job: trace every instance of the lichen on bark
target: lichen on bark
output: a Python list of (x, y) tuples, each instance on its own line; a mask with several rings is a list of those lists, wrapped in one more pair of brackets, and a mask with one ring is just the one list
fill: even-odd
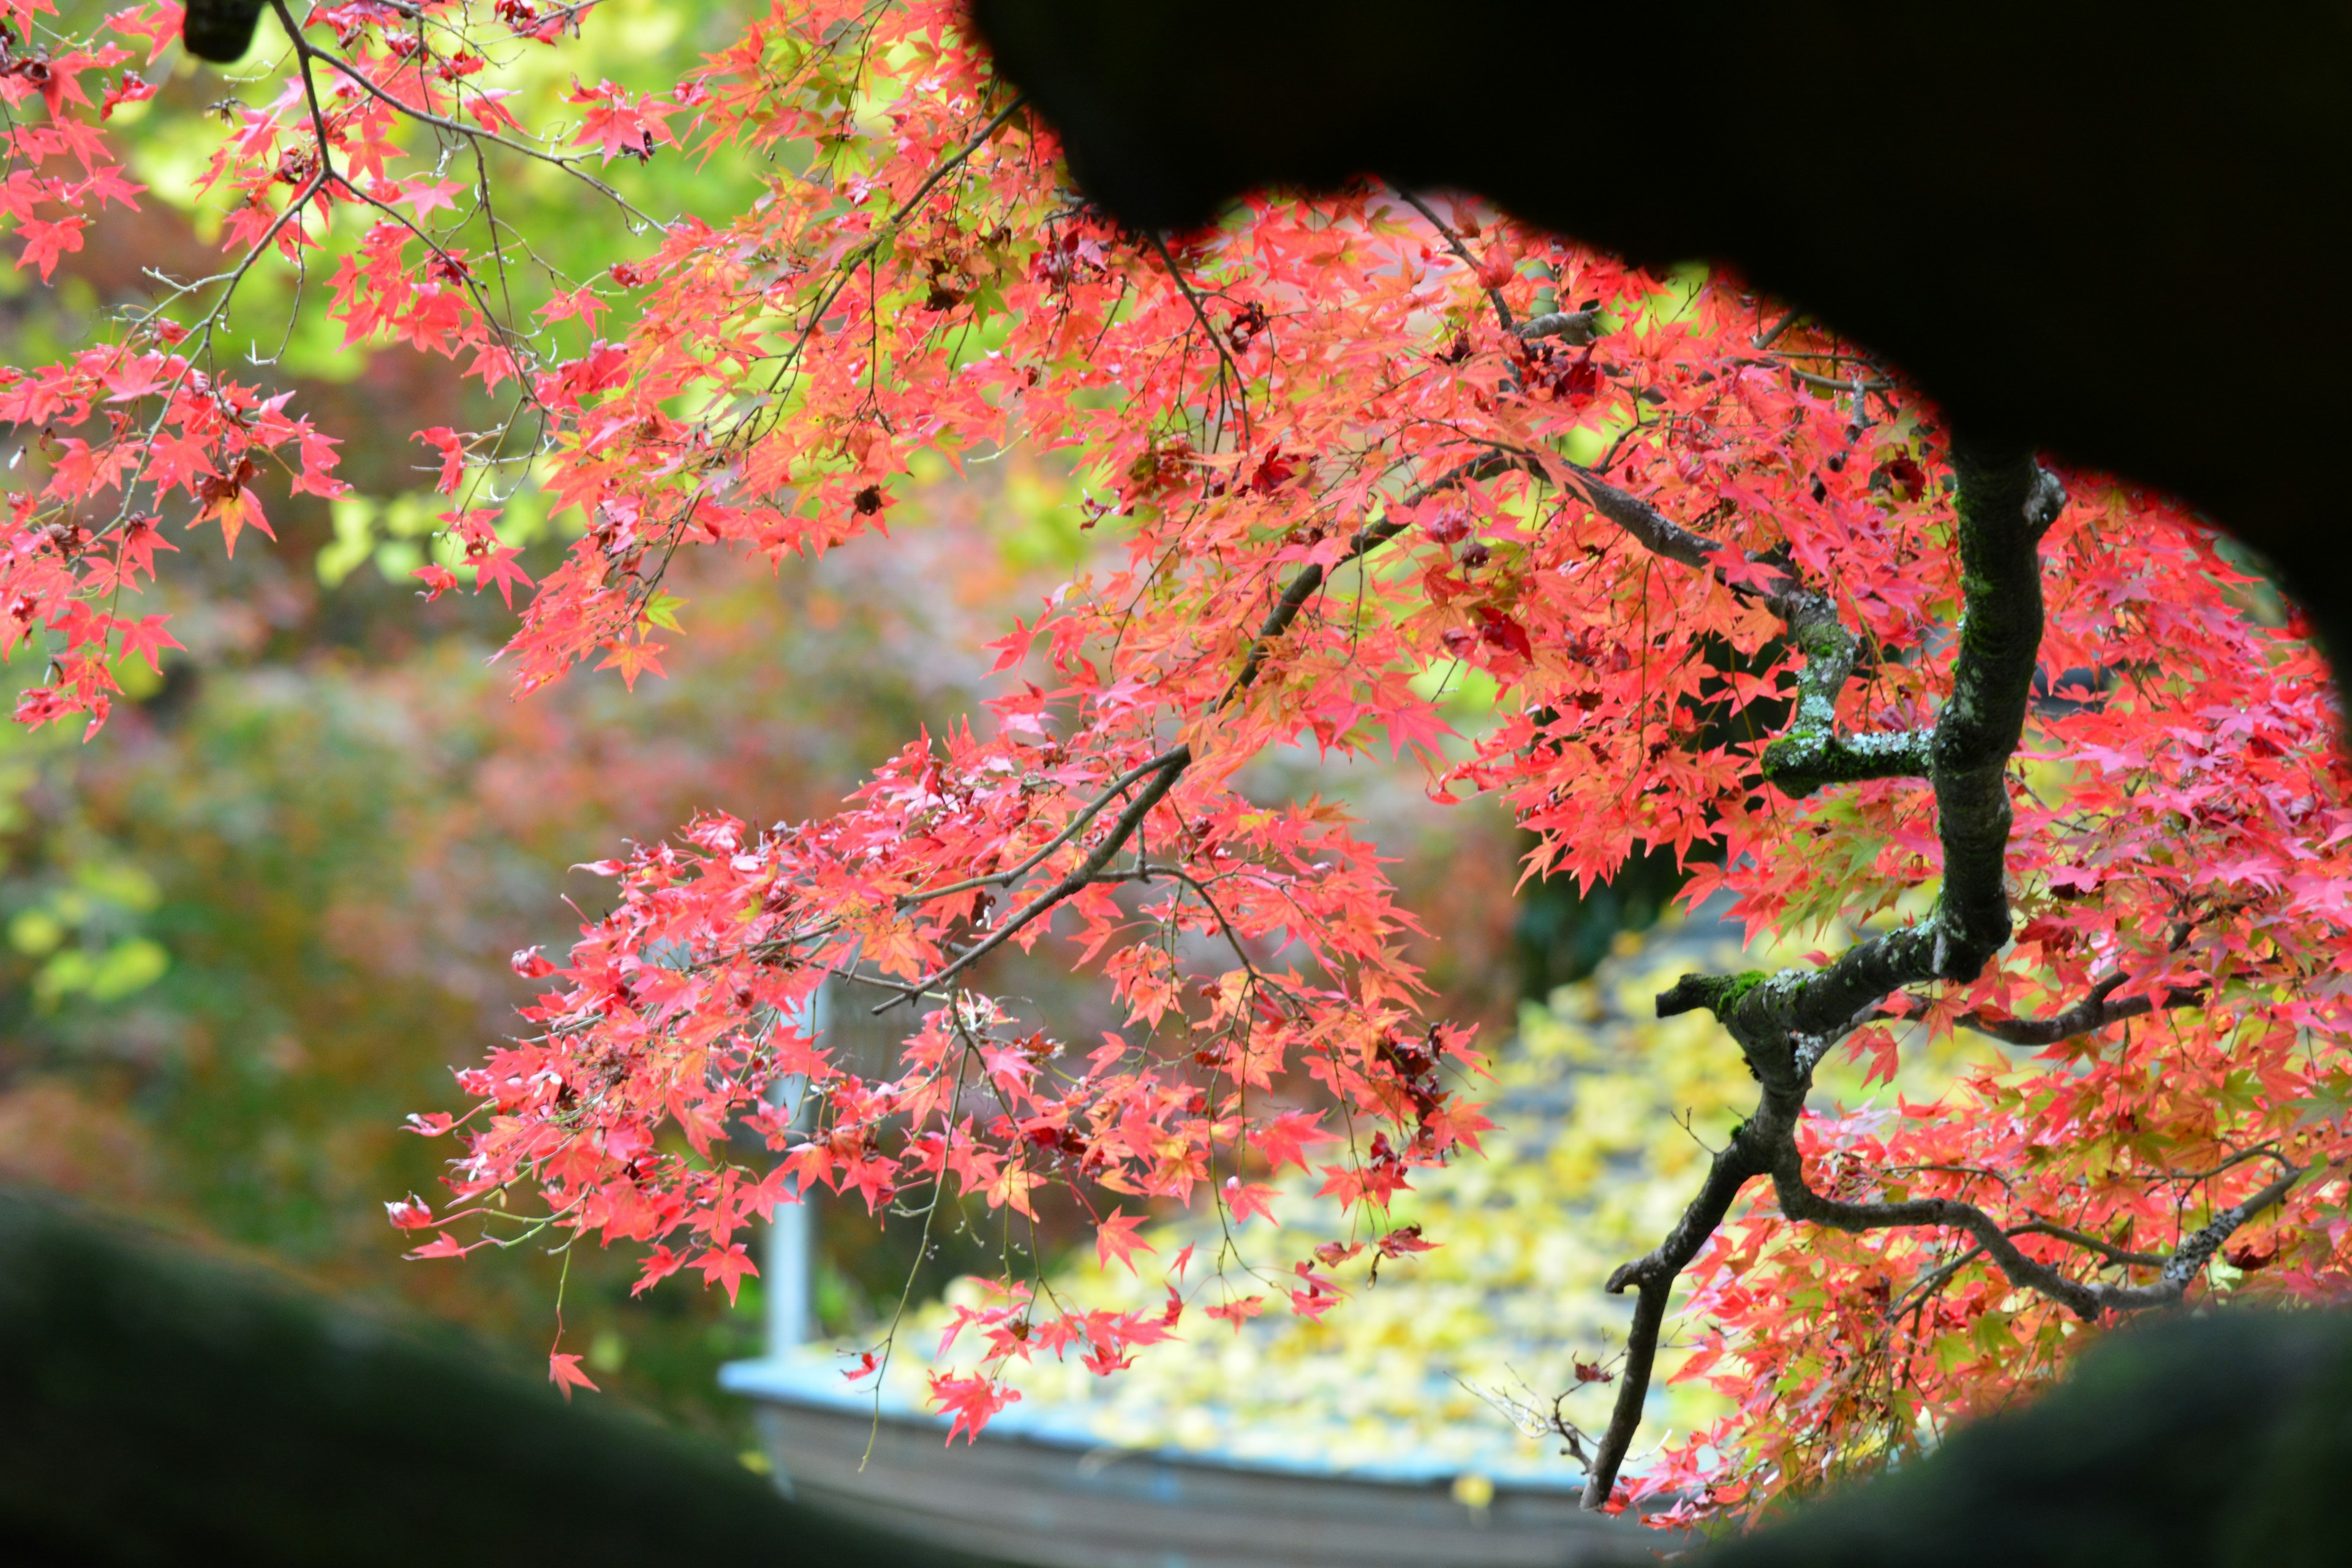
[[(1879, 1218), (1818, 1197), (1805, 1184), (1794, 1136), (1815, 1067), (1827, 1051), (1901, 987), (1931, 980), (1971, 981), (2008, 940), (2011, 920), (2004, 877), (2011, 817), (2007, 774), (2030, 705), (2042, 622), (2038, 544), (2063, 502), (2063, 489), (2023, 448), (1953, 441), (1963, 600), (1950, 690), (1932, 731), (1844, 738), (1834, 729), (1838, 700), (1853, 670), (1861, 644), (1840, 620), (1833, 597), (1791, 581), (1769, 598), (1807, 658), (1790, 731), (1766, 751), (1765, 776), (1792, 795), (1862, 778), (1923, 774), (1935, 793), (1945, 865), (1944, 889), (1926, 919), (1861, 941), (1824, 966), (1727, 976), (1687, 975), (1656, 999), (1661, 1016), (1703, 1008), (1714, 1012), (1740, 1048), (1760, 1088), (1758, 1108), (1714, 1158), (1700, 1192), (1659, 1248), (1616, 1271), (1609, 1289), (1639, 1290), (1616, 1410), (1597, 1450), (1585, 1505), (1605, 1506), (1637, 1425), (1670, 1289), (1750, 1179), (1769, 1174), (1791, 1215), (1865, 1227)], [(1956, 1205), (1951, 1212), (1897, 1218), (1885, 1223), (1966, 1223)]]

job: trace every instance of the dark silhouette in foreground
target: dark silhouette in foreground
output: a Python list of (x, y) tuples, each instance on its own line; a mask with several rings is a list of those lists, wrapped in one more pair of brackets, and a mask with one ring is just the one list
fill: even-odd
[(1979, 437), (2013, 438), (2180, 494), (2272, 559), (2339, 649), (2352, 628), (2352, 543), (2338, 477), (2340, 368), (2352, 359), (2352, 297), (2335, 279), (2352, 246), (2352, 207), (2337, 188), (2352, 151), (2352, 8), (2298, 0), (2241, 15), (2095, 1), (1888, 5), (1883, 0), (1709, 0), (1638, 10), (1547, 0), (974, 0), (974, 14), (1003, 71), (1060, 133), (1083, 191), (1128, 224), (1158, 231), (1202, 223), (1245, 189), (1378, 175), (1402, 186), (1475, 190), (1532, 222), (1645, 262), (1718, 258), (1900, 366)]
[(943, 1556), (793, 1505), (724, 1453), (591, 1396), (568, 1406), (546, 1385), (503, 1370), (454, 1335), (401, 1326), (248, 1268), (231, 1266), (29, 1193), (0, 1189), (0, 1562), (37, 1568), (109, 1564), (486, 1564), (644, 1565), (683, 1563), (872, 1568), (942, 1564)]
[(1828, 1498), (1771, 1530), (1700, 1556), (1701, 1568), (2318, 1568), (2352, 1562), (2352, 1522), (2344, 1501), (2352, 1469), (2352, 1320), (2340, 1313), (2275, 1314), (2251, 1310), (2138, 1323), (2099, 1346), (2063, 1386), (2018, 1412), (1974, 1423), (1908, 1470)]
[[(1062, 135), (1087, 195), (1139, 229), (1193, 226), (1246, 188), (1284, 181), (1322, 185), (1360, 175), (1480, 192), (1529, 220), (1645, 261), (1720, 258), (1899, 365), (1981, 438), (2011, 437), (2178, 492), (2272, 559), (2340, 659), (2352, 646), (2352, 541), (2340, 498), (2339, 368), (2352, 360), (2352, 300), (2334, 277), (2352, 241), (2352, 206), (2336, 187), (2352, 158), (2352, 10), (2298, 0), (2245, 17), (2086, 0), (1888, 5), (1882, 0), (1708, 0), (1638, 13), (1548, 0), (975, 0), (975, 13), (1005, 72)], [(2070, 1385), (2019, 1413), (1963, 1430), (1931, 1458), (1706, 1557), (1716, 1568), (2057, 1564), (2295, 1565), (2352, 1562), (2352, 1326), (2342, 1316), (2228, 1314), (2137, 1326), (2101, 1350)], [(451, 1498), (512, 1495), (504, 1524), (554, 1557), (566, 1519), (607, 1518), (618, 1535), (656, 1500), (581, 1483), (551, 1460), (538, 1483), (469, 1484), (466, 1460), (410, 1450), (385, 1482), (417, 1531), (453, 1518)], [(183, 1335), (121, 1405), (114, 1463), (131, 1477), (172, 1462), (214, 1476), (192, 1384), (255, 1364)], [(15, 1424), (0, 1447), (0, 1505), (112, 1526), (129, 1492), (45, 1485), (63, 1462)], [(215, 59), (241, 54), (260, 8), (255, 0), (199, 0), (188, 11), (191, 50)], [(328, 1529), (330, 1506), (392, 1510), (345, 1487), (310, 1506)], [(11, 1380), (40, 1343), (20, 1338), (0, 1348)], [(190, 1492), (173, 1518), (216, 1521)], [(320, 1463), (307, 1449), (278, 1460), (308, 1476)], [(84, 1464), (110, 1463), (109, 1444), (89, 1438)], [(844, 1550), (807, 1526), (805, 1551)], [(448, 1541), (491, 1539), (452, 1521)]]
[[(0, 1190), (0, 1562), (39, 1568), (217, 1561), (254, 1564), (646, 1564), (721, 1562), (843, 1568), (979, 1568), (946, 1553), (793, 1505), (719, 1451), (592, 1398), (567, 1407), (548, 1387), (495, 1366), (453, 1335), (426, 1336), (250, 1268), (223, 1263), (44, 1197)], [(2056, 1568), (2164, 1562), (2170, 1568), (2299, 1568), (2352, 1561), (2340, 1491), (2352, 1468), (2352, 1318), (2247, 1312), (2147, 1323), (2116, 1334), (2065, 1386), (2021, 1411), (1969, 1427), (1907, 1471), (1837, 1495), (1756, 1536), (1700, 1554), (1702, 1568)]]
[[(2099, 1), (1980, 0), (1892, 6), (1880, 0), (1706, 0), (1634, 12), (1562, 0), (971, 0), (974, 17), (1004, 73), (1055, 128), (1084, 192), (1126, 223), (1155, 232), (1202, 224), (1244, 190), (1281, 183), (1325, 187), (1356, 176), (1479, 192), (1528, 220), (1645, 262), (1720, 259), (1901, 367), (1979, 437), (2020, 440), (2181, 495), (2270, 558), (2336, 650), (2352, 647), (2352, 545), (2336, 471), (2339, 368), (2352, 359), (2352, 298), (2335, 277), (2352, 247), (2352, 207), (2336, 187), (2352, 148), (2352, 7), (2295, 0), (2242, 16)], [(266, 0), (190, 0), (183, 38), (199, 58), (234, 61), (249, 48)]]
[[(1648, 262), (1722, 259), (1908, 373), (1977, 437), (2018, 440), (2179, 493), (2271, 560), (2339, 660), (2352, 650), (2352, 539), (2341, 497), (2336, 379), (2352, 354), (2352, 296), (2327, 285), (2352, 246), (2352, 210), (2330, 183), (2352, 156), (2352, 9), (2296, 0), (2254, 16), (2189, 16), (2105, 0), (2059, 6), (2012, 0), (1889, 6), (1877, 0), (1709, 0), (1635, 14), (1558, 0), (973, 0), (1001, 69), (1058, 132), (1083, 191), (1128, 225), (1157, 231), (1200, 224), (1248, 188), (1378, 176), (1400, 186), (1469, 189), (1532, 222)], [(2338, 1316), (2226, 1315), (2137, 1327), (2100, 1352), (2074, 1383), (2021, 1414), (1963, 1431), (1931, 1459), (1707, 1559), (1723, 1566), (2352, 1563), (2352, 1323)]]

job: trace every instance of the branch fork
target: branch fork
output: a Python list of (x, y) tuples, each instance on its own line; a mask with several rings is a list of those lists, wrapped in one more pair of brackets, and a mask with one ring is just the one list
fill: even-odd
[[(1969, 1259), (1989, 1255), (2015, 1286), (2045, 1295), (2086, 1320), (2177, 1302), (2234, 1229), (2277, 1203), (2314, 1169), (2290, 1165), (2273, 1181), (2183, 1240), (2170, 1255), (2128, 1253), (2039, 1219), (2007, 1226), (1975, 1204), (1943, 1198), (1862, 1203), (1824, 1196), (1807, 1184), (1796, 1133), (1818, 1062), (1902, 988), (1932, 981), (1972, 982), (2011, 937), (2011, 915), (2004, 878), (2011, 812), (2006, 770), (2023, 733), (2043, 625), (2038, 545), (2064, 504), (2063, 487), (2025, 451), (1954, 441), (1963, 604), (1951, 689), (1932, 731), (1849, 736), (1835, 730), (1836, 706), (1862, 651), (1829, 597), (1789, 577), (1763, 595), (1807, 657), (1790, 731), (1766, 750), (1764, 776), (1791, 795), (1872, 777), (1921, 777), (1935, 792), (1946, 875), (1939, 903), (1924, 921), (1862, 941), (1824, 966), (1731, 975), (1685, 975), (1656, 999), (1660, 1017), (1708, 1010), (1737, 1041), (1760, 1089), (1757, 1108), (1714, 1158), (1699, 1191), (1660, 1246), (1611, 1275), (1608, 1290), (1637, 1293), (1618, 1399), (1590, 1469), (1584, 1507), (1605, 1507), (1640, 1420), (1670, 1291), (1750, 1180), (1768, 1175), (1788, 1218), (1853, 1232), (1901, 1226), (1939, 1226), (1969, 1234)], [(2175, 990), (2163, 998), (2112, 999), (2126, 977), (2104, 979), (2084, 1000), (2045, 1020), (1962, 1020), (1968, 1026), (2015, 1044), (2047, 1044), (2163, 1007), (2200, 1005), (2204, 993)], [(1594, 507), (1658, 554), (1711, 570), (1724, 547), (1678, 527), (1642, 502), (1587, 477)], [(2038, 1235), (2100, 1255), (2111, 1266), (2158, 1271), (2149, 1284), (2086, 1282), (2025, 1253), (2017, 1238)]]

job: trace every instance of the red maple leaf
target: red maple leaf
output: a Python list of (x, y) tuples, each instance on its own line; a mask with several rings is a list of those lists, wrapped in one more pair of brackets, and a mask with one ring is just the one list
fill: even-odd
[(1424, 1252), (1434, 1249), (1440, 1244), (1423, 1239), (1421, 1225), (1414, 1223), (1395, 1229), (1380, 1237), (1374, 1246), (1382, 1257), (1392, 1258), (1408, 1254)]
[(450, 426), (436, 426), (416, 432), (415, 439), (432, 446), (441, 456), (441, 467), (436, 488), (442, 494), (455, 494), (462, 479), (466, 457), (464, 439)]
[(580, 1367), (582, 1357), (577, 1354), (551, 1351), (549, 1359), (549, 1379), (559, 1387), (568, 1403), (574, 1386), (602, 1392)]
[(166, 649), (184, 649), (184, 645), (164, 628), (170, 616), (159, 614), (144, 616), (136, 621), (118, 619), (114, 626), (121, 635), (123, 655), (141, 657), (155, 673), (161, 674), (161, 653)]
[(1265, 1307), (1265, 1298), (1254, 1294), (1241, 1297), (1205, 1309), (1208, 1316), (1228, 1321), (1237, 1334), (1245, 1321), (1262, 1313)]
[(1278, 1224), (1273, 1217), (1270, 1203), (1277, 1195), (1276, 1189), (1265, 1184), (1243, 1184), (1238, 1177), (1229, 1177), (1222, 1190), (1222, 1196), (1237, 1225), (1245, 1225), (1252, 1217), (1262, 1216), (1267, 1218), (1270, 1224)]
[(533, 581), (516, 563), (521, 552), (520, 547), (498, 546), (474, 562), (478, 574), (476, 591), (477, 595), (495, 583), (508, 609), (512, 609), (512, 592), (517, 585), (529, 590), (534, 585)]
[(1115, 1211), (1097, 1223), (1097, 1238), (1098, 1263), (1106, 1268), (1113, 1259), (1127, 1266), (1131, 1275), (1136, 1271), (1130, 1257), (1135, 1251), (1155, 1252), (1155, 1248), (1134, 1234), (1137, 1227), (1145, 1223), (1145, 1216), (1131, 1216)]
[(722, 1247), (708, 1247), (695, 1262), (704, 1277), (706, 1289), (714, 1282), (723, 1284), (731, 1306), (735, 1301), (741, 1279), (747, 1275), (756, 1277), (760, 1272), (749, 1256), (744, 1243), (733, 1242)]
[(63, 254), (80, 251), (89, 220), (75, 214), (56, 219), (27, 219), (19, 224), (17, 232), (25, 244), (17, 266), (32, 265), (37, 268), (44, 282), (50, 279)]
[(412, 1193), (404, 1201), (385, 1203), (387, 1216), (394, 1226), (404, 1229), (425, 1228), (433, 1223), (429, 1208)]
[(946, 1375), (934, 1372), (928, 1373), (929, 1398), (935, 1407), (952, 1415), (946, 1440), (950, 1445), (961, 1431), (971, 1444), (1001, 1409), (1022, 1399), (1019, 1392), (995, 1380), (977, 1374)]
[(1249, 1139), (1265, 1157), (1270, 1170), (1278, 1173), (1286, 1163), (1297, 1164), (1303, 1170), (1308, 1167), (1302, 1150), (1313, 1143), (1333, 1141), (1334, 1135), (1319, 1129), (1319, 1113), (1302, 1110), (1286, 1111), (1251, 1131)]

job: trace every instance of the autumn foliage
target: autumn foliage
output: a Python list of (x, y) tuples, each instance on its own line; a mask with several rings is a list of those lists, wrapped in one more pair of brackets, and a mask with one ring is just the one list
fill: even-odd
[[(1538, 837), (1528, 874), (1601, 879), (1645, 847), (1675, 850), (1758, 931), (1819, 932), (1821, 962), (1948, 927), (1949, 783), (1979, 628), (2039, 595), (2013, 697), (2024, 728), (1990, 754), (2005, 819), (1986, 869), (2010, 939), (1973, 969), (1944, 954), (1797, 1043), (1792, 1155), (1820, 1201), (1906, 1218), (1805, 1223), (1779, 1169), (1692, 1237), (1690, 1331), (1737, 1414), (1595, 1492), (1740, 1509), (1906, 1447), (2048, 1376), (2120, 1308), (2189, 1296), (2329, 1297), (2346, 1288), (2352, 1065), (2343, 1047), (2352, 810), (2325, 668), (2255, 575), (2168, 500), (2096, 474), (1971, 461), (1900, 377), (1719, 272), (1649, 273), (1465, 203), (1380, 187), (1253, 196), (1211, 231), (1123, 233), (1068, 186), (1050, 131), (994, 79), (953, 4), (785, 3), (666, 92), (576, 83), (548, 118), (519, 119), (509, 65), (598, 22), (588, 7), (350, 2), (265, 34), (203, 178), (223, 214), (224, 268), (51, 362), (0, 370), (0, 413), (37, 456), (13, 477), (0, 640), (49, 668), (17, 718), (100, 726), (122, 661), (175, 646), (131, 600), (189, 535), (267, 531), (258, 475), (333, 495), (336, 438), (227, 354), (229, 316), (250, 269), (299, 266), (346, 339), (449, 355), (503, 413), (484, 427), (419, 430), (446, 506), (425, 594), (497, 591), (518, 618), (503, 658), (525, 695), (584, 665), (654, 676), (687, 620), (663, 583), (678, 551), (719, 552), (747, 571), (884, 536), (920, 453), (962, 464), (1025, 445), (1083, 483), (1091, 563), (995, 642), (1002, 693), (950, 733), (911, 736), (833, 816), (770, 826), (711, 813), (598, 865), (613, 893), (564, 956), (515, 955), (541, 990), (519, 1035), (413, 1125), (456, 1146), (446, 1194), (391, 1205), (425, 1258), (531, 1237), (642, 1248), (644, 1287), (677, 1273), (735, 1290), (759, 1220), (813, 1182), (917, 1225), (941, 1192), (1026, 1215), (1050, 1187), (1094, 1218), (1109, 1258), (1153, 1204), (1263, 1205), (1274, 1173), (1309, 1166), (1360, 1220), (1357, 1247), (1394, 1258), (1435, 1244), (1383, 1218), (1417, 1169), (1476, 1153), (1479, 1043), (1430, 1016), (1381, 863), (1333, 801), (1264, 797), (1251, 763), (1290, 745), (1414, 760), (1436, 799), (1496, 795)], [(106, 132), (178, 26), (168, 3), (66, 31), (41, 0), (6, 0), (7, 204), (20, 268), (46, 277), (104, 203), (137, 201)], [(1068, 1353), (1107, 1373), (1204, 1314), (1335, 1310), (1328, 1258), (1281, 1256), (1280, 1243), (1172, 1285), (1161, 1311), (1076, 1311), (1017, 1290), (969, 1325), (1003, 1359)], [(643, 254), (600, 277), (556, 278), (497, 213), (499, 181), (532, 163), (576, 180), (582, 220), (640, 226)], [(1838, 1049), (1888, 1075), (1909, 1044), (1967, 1027), (2015, 1047), (1931, 1104), (1805, 1101), (1812, 1062)], [(990, 993), (992, 952), (1048, 945), (1116, 987), (1127, 1026), (1081, 1039)], [(740, 211), (641, 212), (600, 170), (723, 159), (769, 171)], [(839, 1005), (897, 1008), (906, 1043), (887, 1076), (853, 1074), (809, 1030), (821, 987)], [(2022, 483), (2007, 579), (1963, 564), (1969, 476)], [(499, 531), (507, 500), (530, 486), (573, 526), (569, 549), (534, 582)], [(934, 1389), (971, 1433), (1006, 1396), (986, 1371)], [(1774, 1085), (1734, 1014), (1762, 976), (1698, 987)], [(543, 302), (517, 310), (507, 277), (530, 273)]]

